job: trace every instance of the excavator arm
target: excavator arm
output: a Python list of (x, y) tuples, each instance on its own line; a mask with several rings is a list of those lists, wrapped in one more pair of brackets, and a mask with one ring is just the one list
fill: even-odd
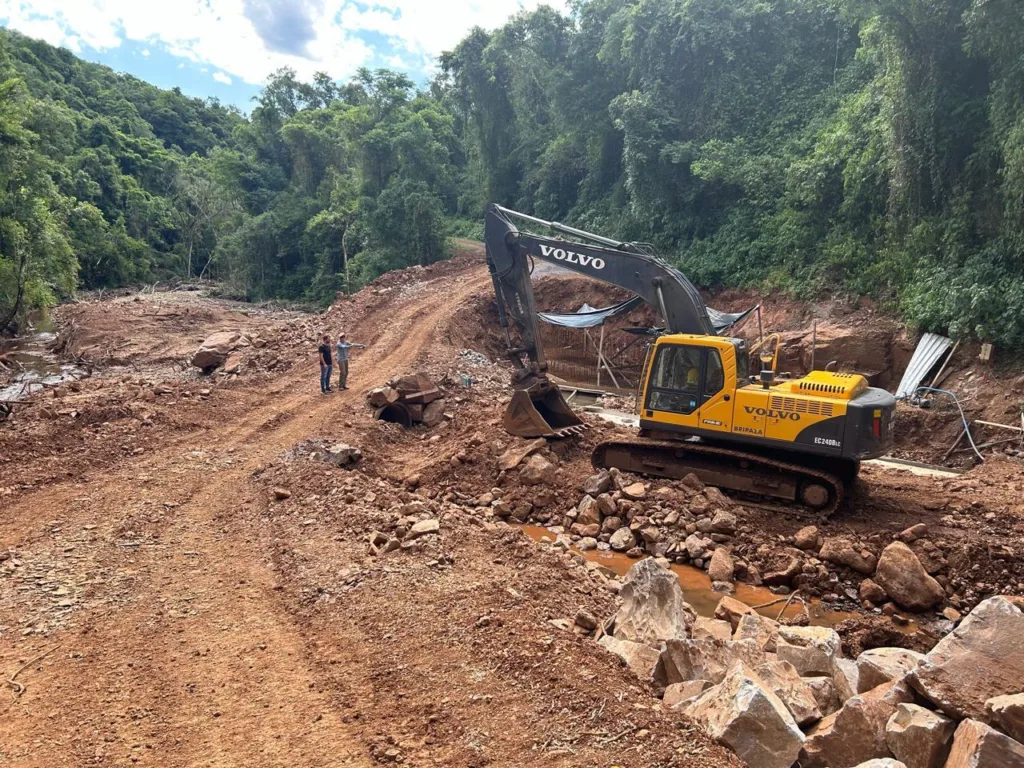
[[(500, 323), (505, 333), (509, 356), (517, 367), (516, 392), (505, 416), (505, 427), (511, 433), (526, 437), (558, 435), (573, 431), (582, 424), (547, 378), (547, 361), (540, 337), (539, 324), (531, 280), (532, 261), (548, 262), (612, 285), (619, 286), (639, 296), (664, 319), (668, 332), (717, 335), (705, 305), (695, 286), (679, 271), (640, 245), (620, 242), (558, 223), (546, 221), (491, 204), (486, 214), (485, 241), (488, 265), (496, 294)], [(574, 238), (569, 240), (520, 231), (512, 219), (535, 224)], [(518, 344), (511, 331), (513, 325), (517, 332)]]

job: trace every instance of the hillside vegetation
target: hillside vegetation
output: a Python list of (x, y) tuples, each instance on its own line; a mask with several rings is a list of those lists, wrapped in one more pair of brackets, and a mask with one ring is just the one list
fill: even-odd
[(650, 241), (703, 286), (765, 286), (809, 296), (840, 290), (875, 296), (921, 327), (1018, 346), (1024, 344), (1024, 7), (1016, 0), (576, 0), (568, 17), (546, 8), (516, 16), (497, 31), (474, 30), (440, 61), (436, 79), (421, 92), (401, 73), (365, 70), (343, 85), (322, 76), (303, 84), (289, 71), (273, 73), (248, 117), (221, 105), (161, 90), (10, 32), (0, 38), (0, 325), (82, 287), (110, 286), (171, 277), (217, 277), (237, 296), (324, 300), (392, 268), (444, 258), (447, 234), (475, 234), (488, 200), (627, 239)]

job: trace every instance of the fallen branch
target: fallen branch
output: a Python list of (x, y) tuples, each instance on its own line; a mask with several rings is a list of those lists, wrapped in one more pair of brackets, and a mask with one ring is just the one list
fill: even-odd
[[(799, 590), (794, 590), (789, 596), (776, 618), (777, 622), (781, 620), (786, 610), (799, 593)], [(801, 601), (806, 607), (806, 604), (801, 597)]]
[(5, 681), (13, 690), (13, 695), (15, 699), (22, 694), (26, 689), (25, 685), (16, 681), (18, 675), (32, 665), (43, 659), (58, 649), (61, 645), (59, 644), (40, 654), (24, 664)]

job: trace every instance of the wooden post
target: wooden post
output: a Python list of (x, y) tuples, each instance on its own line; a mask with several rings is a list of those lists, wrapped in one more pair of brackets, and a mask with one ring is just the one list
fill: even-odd
[(597, 385), (600, 386), (601, 380), (601, 367), (603, 356), (604, 326), (602, 323), (600, 330), (600, 333), (598, 349), (597, 370)]
[(762, 317), (761, 308), (761, 303), (756, 308), (758, 320), (759, 342), (763, 343), (764, 338), (763, 331)]

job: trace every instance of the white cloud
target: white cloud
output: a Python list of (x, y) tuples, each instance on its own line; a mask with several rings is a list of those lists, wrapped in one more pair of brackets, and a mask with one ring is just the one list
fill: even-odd
[(145, 57), (149, 57), (151, 54), (150, 50), (147, 48), (148, 49), (144, 49), (141, 51), (141, 55)]
[[(175, 0), (171, 2), (148, 3), (137, 0), (0, 0), (0, 22), (23, 33), (78, 52), (85, 46), (100, 51), (114, 49), (129, 41), (163, 49), (171, 54), (211, 68), (219, 74), (255, 84), (263, 82), (271, 71), (288, 65), (307, 80), (315, 71), (324, 71), (338, 79), (349, 76), (357, 67), (404, 54), (402, 60), (431, 62), (438, 53), (454, 46), (473, 26), (496, 27), (521, 8), (535, 9), (544, 0)], [(300, 38), (291, 46), (272, 30), (276, 18), (288, 21)], [(390, 42), (386, 49), (374, 51), (357, 35), (368, 32), (381, 34)], [(548, 0), (564, 10), (566, 0)]]
[(230, 76), (223, 72), (219, 71), (213, 74), (212, 78), (216, 81), (229, 86), (232, 84), (232, 80)]

